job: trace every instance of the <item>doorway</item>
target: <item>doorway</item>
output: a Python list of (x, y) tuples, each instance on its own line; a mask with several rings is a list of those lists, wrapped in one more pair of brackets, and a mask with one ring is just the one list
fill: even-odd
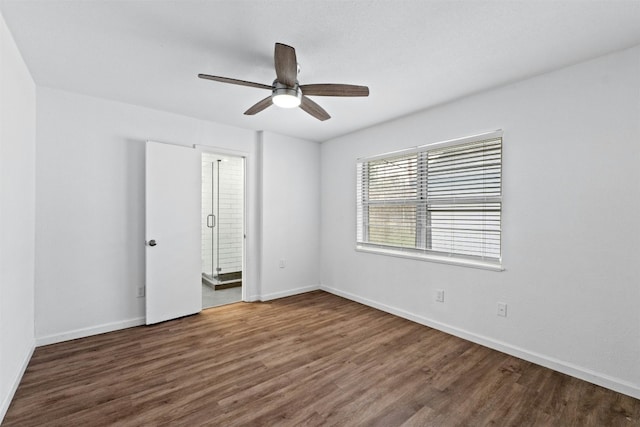
[(240, 157), (204, 152), (202, 156), (202, 209), (201, 216), (202, 266), (202, 308), (208, 308), (242, 301), (243, 274), (244, 216), (244, 158)]

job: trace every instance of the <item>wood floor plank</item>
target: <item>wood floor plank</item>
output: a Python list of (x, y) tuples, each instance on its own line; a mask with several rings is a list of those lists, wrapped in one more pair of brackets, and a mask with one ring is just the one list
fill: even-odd
[(318, 291), (263, 303), (238, 303), (206, 310), (200, 314), (151, 326), (138, 327), (37, 348), (6, 415), (2, 426), (130, 426), (149, 425), (230, 426), (482, 426), (487, 425), (530, 426), (550, 425), (603, 426), (640, 426), (640, 401), (374, 309), (324, 292)]

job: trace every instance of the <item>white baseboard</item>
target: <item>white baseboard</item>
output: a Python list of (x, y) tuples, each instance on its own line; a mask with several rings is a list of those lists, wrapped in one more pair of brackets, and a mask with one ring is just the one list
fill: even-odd
[(319, 285), (312, 285), (310, 286), (302, 287), (288, 290), (284, 291), (266, 294), (262, 294), (259, 298), (260, 301), (267, 301), (290, 296), (313, 291), (321, 289)]
[(320, 289), (345, 298), (415, 322), (447, 333), (484, 346), (528, 361), (551, 369), (583, 380), (630, 396), (640, 400), (640, 387), (627, 381), (590, 370), (565, 361), (534, 352), (503, 342), (458, 328), (384, 304), (327, 286), (321, 285)]
[(86, 337), (99, 334), (137, 326), (145, 325), (145, 317), (140, 317), (123, 321), (113, 322), (91, 327), (78, 329), (62, 333), (49, 335), (36, 338), (36, 346), (42, 346), (70, 340)]
[[(36, 338), (36, 346), (42, 346), (66, 341), (118, 330), (136, 326), (145, 325), (145, 317), (140, 317), (132, 319), (104, 324), (91, 327), (78, 329), (57, 334), (53, 334), (39, 337)], [(321, 289), (318, 284), (279, 292), (260, 295), (253, 295), (246, 297), (247, 301), (267, 301)]]
[(0, 408), (0, 424), (2, 423), (11, 403), (16, 391), (27, 368), (32, 356), (35, 349), (35, 343), (33, 343), (30, 348), (27, 352), (22, 362), (21, 368), (15, 377), (13, 381), (12, 386), (8, 393), (3, 399)]
[[(132, 319), (85, 328), (70, 331), (58, 334), (53, 334), (36, 338), (36, 346), (42, 346), (90, 336), (136, 326), (145, 325), (145, 317), (141, 317)], [(257, 301), (267, 301), (303, 293), (319, 289), (319, 285), (313, 285), (284, 291), (260, 295), (251, 295), (246, 298), (248, 302)]]

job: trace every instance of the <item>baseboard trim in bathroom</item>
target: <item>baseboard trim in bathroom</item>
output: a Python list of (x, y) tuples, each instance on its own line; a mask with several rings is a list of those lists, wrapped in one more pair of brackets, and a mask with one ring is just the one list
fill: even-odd
[(206, 273), (202, 273), (202, 283), (206, 285), (215, 290), (225, 289), (242, 286), (242, 271), (235, 271), (237, 272), (221, 273), (215, 276), (212, 276)]
[(221, 273), (216, 276), (214, 277), (221, 282), (228, 282), (240, 280), (242, 279), (242, 271), (237, 271), (235, 272)]
[(242, 281), (240, 280), (241, 281), (236, 281), (226, 282), (214, 285), (214, 289), (217, 290), (227, 289), (237, 287), (241, 287), (242, 285)]

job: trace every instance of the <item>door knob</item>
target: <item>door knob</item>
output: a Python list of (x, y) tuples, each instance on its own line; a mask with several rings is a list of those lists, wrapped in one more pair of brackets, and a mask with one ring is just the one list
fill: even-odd
[(149, 246), (156, 246), (156, 244), (157, 244), (155, 240), (151, 240), (148, 242)]

